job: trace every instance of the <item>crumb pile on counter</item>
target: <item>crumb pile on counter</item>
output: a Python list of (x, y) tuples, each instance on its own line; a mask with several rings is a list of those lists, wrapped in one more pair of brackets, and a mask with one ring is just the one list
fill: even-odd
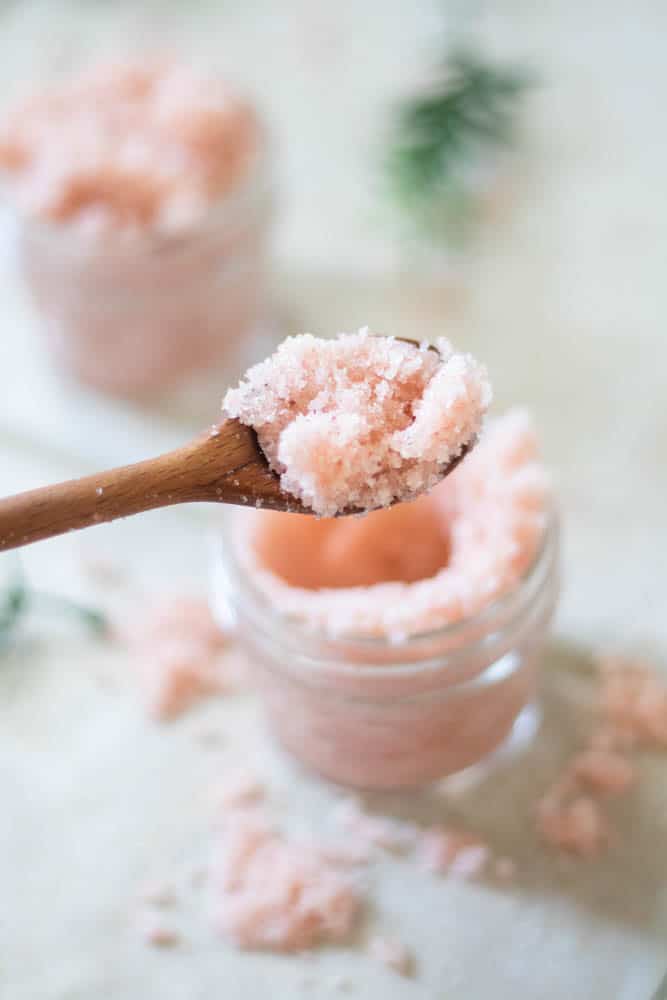
[(603, 805), (604, 799), (625, 794), (638, 783), (639, 771), (631, 755), (634, 749), (667, 749), (667, 686), (652, 667), (638, 659), (606, 654), (597, 657), (598, 687), (595, 723), (588, 737), (588, 745), (573, 756), (537, 805), (537, 828), (543, 840), (555, 848), (588, 858), (600, 855), (613, 842), (613, 832)]
[(221, 666), (220, 655), (228, 645), (229, 639), (214, 621), (208, 604), (204, 599), (186, 596), (162, 598), (143, 611), (135, 621), (123, 626), (122, 631), (131, 651), (149, 714), (158, 720), (169, 720), (178, 717), (202, 698), (227, 690), (231, 683)]

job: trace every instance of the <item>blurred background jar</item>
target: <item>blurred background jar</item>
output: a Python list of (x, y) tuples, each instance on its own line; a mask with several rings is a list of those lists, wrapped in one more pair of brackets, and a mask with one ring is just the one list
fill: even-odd
[(13, 214), (18, 266), (39, 315), (46, 342), (60, 368), (90, 386), (112, 394), (131, 397), (154, 396), (214, 367), (232, 380), (256, 357), (252, 347), (268, 329), (267, 250), (272, 211), (272, 185), (268, 137), (253, 108), (217, 80), (204, 81), (181, 65), (103, 66), (51, 91), (35, 94), (11, 113), (0, 137), (0, 161), (4, 169), (7, 206)]

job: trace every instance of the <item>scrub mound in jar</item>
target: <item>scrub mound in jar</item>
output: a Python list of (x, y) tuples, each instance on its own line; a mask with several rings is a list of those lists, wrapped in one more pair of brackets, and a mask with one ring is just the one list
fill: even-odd
[(230, 191), (243, 175), (258, 138), (253, 111), (220, 81), (200, 78), (186, 68), (166, 62), (104, 65), (71, 81), (53, 85), (32, 95), (10, 112), (0, 127), (0, 163), (22, 213), (48, 221), (76, 225), (87, 233), (120, 231), (133, 236), (152, 230), (171, 232), (198, 223), (216, 200)]
[(248, 525), (250, 544), (239, 554), (255, 581), (277, 609), (285, 615), (332, 635), (407, 636), (438, 629), (473, 616), (517, 584), (535, 559), (544, 533), (549, 489), (547, 475), (539, 460), (536, 436), (527, 415), (518, 410), (490, 423), (477, 447), (438, 487), (413, 503), (370, 514), (366, 517), (320, 520), (262, 511)]
[(254, 428), (271, 468), (280, 475), (282, 488), (322, 517), (332, 517), (346, 509), (370, 510), (412, 499), (439, 483), (450, 463), (475, 441), (492, 394), (485, 370), (470, 355), (456, 354), (445, 339), (439, 339), (436, 350), (387, 337), (372, 336), (365, 328), (355, 334), (340, 334), (335, 340), (323, 340), (308, 334), (286, 339), (270, 358), (250, 369), (237, 389), (227, 391), (223, 405), (225, 413)]

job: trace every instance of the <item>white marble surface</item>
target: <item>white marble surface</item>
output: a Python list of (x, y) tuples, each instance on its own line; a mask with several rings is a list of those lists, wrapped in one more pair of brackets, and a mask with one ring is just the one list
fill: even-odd
[[(667, 807), (664, 757), (645, 761), (642, 789), (617, 812), (621, 841), (600, 866), (560, 865), (535, 845), (530, 816), (532, 796), (570, 744), (585, 712), (588, 681), (575, 669), (588, 649), (604, 644), (649, 651), (667, 667), (667, 532), (666, 284), (667, 204), (663, 191), (667, 150), (660, 126), (660, 97), (667, 83), (664, 47), (667, 7), (657, 2), (503, 2), (482, 8), (479, 21), (464, 20), (494, 51), (535, 59), (545, 80), (530, 101), (523, 159), (510, 212), (483, 236), (454, 287), (450, 279), (419, 281), (387, 241), (368, 163), (377, 140), (378, 108), (412, 78), (408, 65), (436, 30), (435, 4), (374, 3), (66, 3), (53, 0), (0, 7), (0, 73), (4, 100), (26, 75), (47, 74), (128, 33), (144, 38), (159, 19), (164, 36), (229, 66), (263, 102), (275, 126), (282, 154), (283, 211), (276, 247), (276, 283), (290, 329), (328, 332), (367, 324), (399, 334), (447, 332), (489, 363), (500, 409), (519, 401), (535, 411), (564, 510), (564, 594), (547, 663), (547, 728), (543, 742), (528, 766), (511, 769), (499, 783), (458, 801), (394, 800), (386, 806), (433, 819), (452, 815), (474, 823), (520, 862), (521, 877), (508, 892), (428, 882), (395, 860), (372, 872), (373, 923), (400, 935), (417, 952), (418, 976), (408, 982), (372, 965), (360, 948), (328, 949), (308, 960), (240, 955), (215, 939), (192, 892), (180, 914), (187, 945), (172, 955), (147, 951), (132, 932), (133, 902), (140, 881), (200, 857), (207, 843), (207, 787), (222, 763), (252, 757), (271, 774), (279, 806), (287, 815), (317, 818), (335, 794), (278, 759), (265, 744), (253, 700), (244, 695), (211, 703), (167, 730), (146, 722), (122, 657), (66, 632), (22, 645), (0, 668), (0, 996), (9, 1000), (107, 1000), (335, 996), (334, 976), (350, 976), (350, 994), (366, 998), (593, 1000), (648, 1000), (667, 962)], [(32, 318), (7, 267), (0, 281), (0, 492), (10, 492), (160, 449), (181, 439), (219, 405), (217, 386), (203, 390), (196, 410), (174, 405), (143, 411), (105, 402), (62, 382), (41, 356)], [(217, 510), (166, 511), (34, 547), (25, 554), (28, 571), (45, 586), (106, 601), (126, 600), (131, 588), (206, 583), (210, 527)], [(93, 592), (81, 571), (81, 548), (120, 561), (132, 581), (119, 595)], [(225, 739), (219, 752), (200, 749), (194, 733), (209, 723), (218, 726)]]

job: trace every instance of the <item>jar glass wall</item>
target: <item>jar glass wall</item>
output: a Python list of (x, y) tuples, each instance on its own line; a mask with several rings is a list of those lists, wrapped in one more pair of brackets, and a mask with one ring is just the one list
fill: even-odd
[(219, 365), (231, 379), (238, 377), (248, 363), (257, 359), (250, 347), (265, 329), (268, 316), (267, 287), (267, 253), (272, 211), (272, 188), (267, 139), (262, 136), (246, 174), (235, 189), (214, 205), (199, 224), (172, 234), (148, 233), (131, 238), (116, 233), (105, 237), (71, 226), (22, 217), (14, 218), (18, 268), (37, 311), (45, 341), (60, 367), (82, 382), (109, 393), (127, 396), (151, 395), (184, 383), (193, 375)]

